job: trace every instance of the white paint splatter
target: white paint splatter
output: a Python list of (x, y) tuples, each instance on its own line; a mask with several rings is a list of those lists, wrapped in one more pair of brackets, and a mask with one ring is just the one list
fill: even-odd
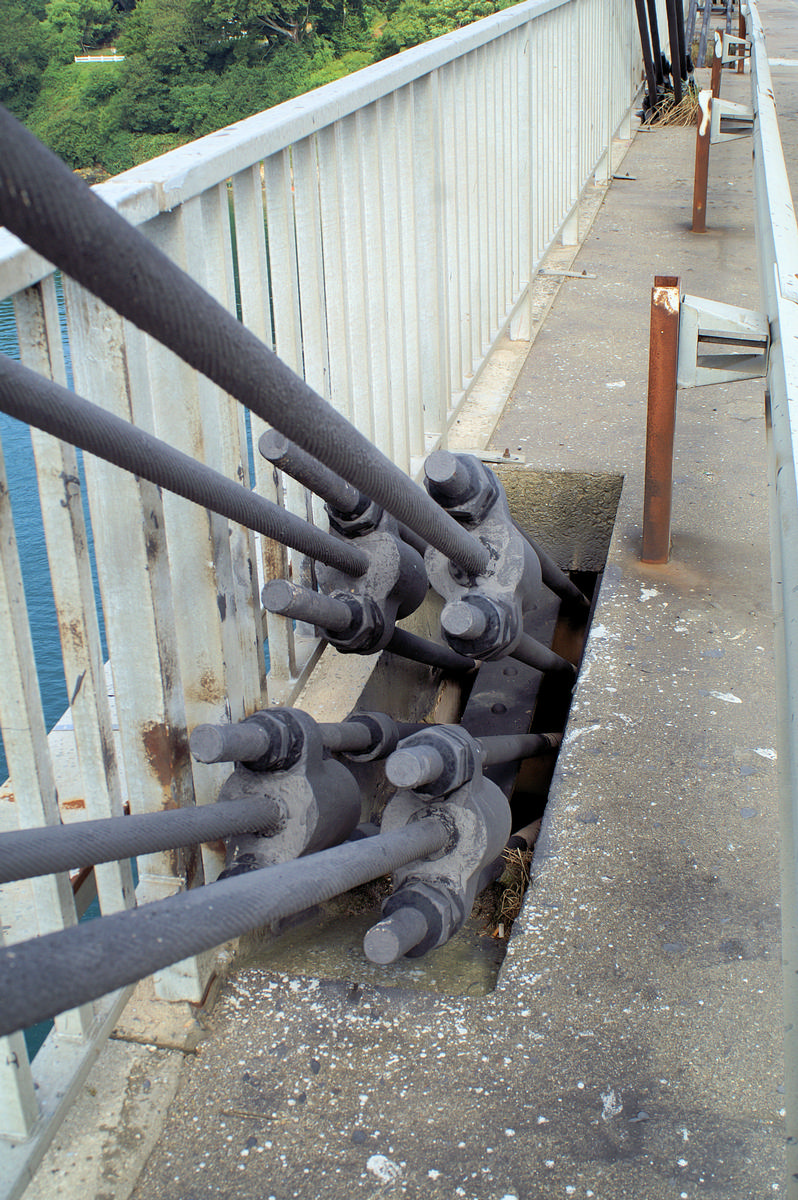
[(742, 700), (733, 693), (726, 693), (711, 691), (707, 694), (725, 703), (734, 704), (742, 704)]
[(570, 729), (568, 732), (567, 739), (569, 743), (586, 733), (594, 732), (602, 727), (597, 723), (578, 729)]
[(626, 384), (626, 381), (622, 380), (617, 381), (607, 382), (605, 386), (609, 389), (625, 388)]
[(651, 588), (641, 587), (640, 601), (645, 602), (650, 599), (660, 595), (659, 589)]
[(601, 1099), (603, 1103), (602, 1113), (601, 1115), (603, 1120), (607, 1121), (621, 1114), (623, 1106), (621, 1094), (616, 1092), (614, 1089), (609, 1089), (607, 1093), (601, 1093)]
[(711, 91), (701, 90), (698, 99), (702, 118), (698, 134), (701, 138), (705, 136), (711, 119), (711, 105), (712, 95)]
[(430, 1169), (427, 1173), (429, 1178), (433, 1180), (440, 1178), (441, 1173), (436, 1169)]
[(389, 1183), (401, 1177), (402, 1171), (399, 1165), (381, 1154), (371, 1155), (366, 1164), (366, 1169), (373, 1174), (383, 1183)]
[(773, 760), (777, 760), (777, 753), (775, 749), (771, 748), (764, 748), (760, 747), (755, 749), (754, 753), (766, 759)]

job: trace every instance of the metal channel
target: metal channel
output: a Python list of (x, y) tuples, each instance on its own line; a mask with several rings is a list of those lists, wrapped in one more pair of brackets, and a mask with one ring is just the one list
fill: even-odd
[(796, 858), (796, 818), (798, 814), (798, 728), (794, 715), (798, 709), (798, 446), (798, 283), (795, 272), (798, 261), (798, 229), (781, 145), (763, 27), (754, 1), (750, 0), (746, 26), (751, 45), (751, 88), (754, 117), (754, 180), (757, 244), (761, 296), (771, 330), (771, 346), (767, 376), (768, 452), (770, 481), (771, 557), (777, 697), (782, 876), (782, 948), (785, 1015), (784, 1053), (787, 1166), (787, 1197), (798, 1199), (798, 862)]

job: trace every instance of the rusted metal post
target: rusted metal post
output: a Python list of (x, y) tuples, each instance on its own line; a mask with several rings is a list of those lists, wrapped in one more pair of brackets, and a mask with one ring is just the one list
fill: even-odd
[(718, 35), (716, 34), (714, 45), (713, 61), (711, 71), (711, 92), (713, 98), (718, 97), (720, 93), (721, 76), (723, 63), (723, 43), (721, 39), (721, 54), (717, 53), (718, 45)]
[(676, 413), (677, 373), (679, 330), (680, 282), (679, 277), (655, 277), (651, 300), (649, 368), (643, 534), (641, 560), (648, 563), (664, 563), (668, 561), (670, 549), (673, 451)]
[(692, 232), (705, 232), (711, 123), (711, 115), (712, 95), (702, 91), (699, 95), (699, 108), (697, 125), (694, 182)]
[[(740, 3), (738, 14), (738, 35), (741, 39), (746, 37), (746, 22), (742, 7), (742, 3)], [(737, 74), (743, 74), (745, 67), (745, 46), (739, 46), (737, 50), (738, 57), (737, 62)]]

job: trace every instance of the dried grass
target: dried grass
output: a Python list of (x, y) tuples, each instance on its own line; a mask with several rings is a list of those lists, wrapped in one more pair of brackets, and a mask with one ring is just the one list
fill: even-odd
[(699, 109), (697, 94), (691, 92), (684, 96), (679, 104), (674, 104), (671, 99), (664, 100), (658, 107), (656, 118), (649, 123), (659, 126), (676, 127), (688, 127), (697, 125)]
[(503, 887), (499, 917), (507, 924), (512, 924), (520, 911), (526, 889), (529, 883), (532, 851), (518, 848), (506, 848), (503, 852), (505, 867), (501, 880)]

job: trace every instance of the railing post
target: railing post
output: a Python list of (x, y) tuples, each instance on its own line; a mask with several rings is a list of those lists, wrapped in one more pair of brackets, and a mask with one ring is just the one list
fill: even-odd
[(651, 298), (649, 368), (642, 559), (646, 563), (664, 563), (668, 561), (670, 549), (673, 451), (675, 430), (680, 296), (680, 282), (678, 277), (655, 277)]
[(716, 31), (714, 41), (714, 48), (710, 88), (713, 98), (719, 96), (723, 61), (723, 38)]
[(706, 232), (706, 212), (709, 156), (711, 129), (711, 116), (712, 94), (703, 90), (699, 95), (699, 110), (697, 123), (692, 226), (692, 232)]

